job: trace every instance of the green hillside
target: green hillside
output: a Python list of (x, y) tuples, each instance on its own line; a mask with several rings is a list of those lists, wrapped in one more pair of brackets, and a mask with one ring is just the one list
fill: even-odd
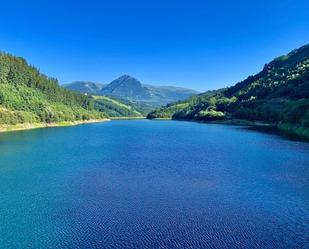
[(108, 117), (105, 113), (94, 110), (94, 101), (88, 97), (82, 94), (78, 94), (62, 88), (58, 84), (56, 79), (50, 78), (40, 73), (38, 69), (30, 65), (22, 58), (13, 56), (6, 53), (0, 53), (0, 125), (12, 125), (28, 123), (51, 123), (67, 121), (79, 121), (93, 119), (100, 119)]
[(259, 121), (276, 124), (279, 128), (295, 132), (299, 134), (308, 135), (309, 123), (309, 44), (273, 60), (270, 64), (266, 64), (261, 72), (244, 80), (231, 87), (215, 91), (210, 91), (190, 98), (184, 101), (173, 103), (158, 109), (148, 114), (148, 118), (166, 118), (191, 120), (206, 121), (226, 120), (241, 119), (255, 122)]
[(107, 113), (109, 117), (142, 117), (146, 115), (143, 111), (138, 105), (134, 105), (134, 104), (128, 101), (118, 99), (113, 97), (101, 96), (93, 96), (94, 102), (94, 108), (99, 111)]

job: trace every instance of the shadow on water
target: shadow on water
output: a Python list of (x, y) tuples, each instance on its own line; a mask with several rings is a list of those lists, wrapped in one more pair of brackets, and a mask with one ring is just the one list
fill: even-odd
[(283, 130), (278, 129), (278, 127), (274, 126), (246, 126), (242, 127), (239, 127), (239, 129), (243, 130), (259, 132), (261, 133), (275, 135), (287, 140), (297, 141), (302, 142), (309, 142), (309, 139), (298, 135), (282, 131)]
[[(237, 129), (245, 131), (257, 132), (266, 134), (273, 135), (280, 137), (283, 139), (288, 140), (300, 142), (304, 142), (309, 143), (309, 138), (295, 134), (287, 132), (280, 130), (277, 126), (273, 125), (243, 125), (231, 123), (232, 124), (226, 123), (218, 123), (214, 122), (214, 123), (209, 122), (205, 122), (205, 124), (214, 125), (222, 125), (235, 126), (236, 128)], [(184, 120), (174, 120), (171, 121), (179, 122), (190, 122), (203, 124), (203, 122)], [(172, 120), (157, 120), (158, 121), (170, 121)]]

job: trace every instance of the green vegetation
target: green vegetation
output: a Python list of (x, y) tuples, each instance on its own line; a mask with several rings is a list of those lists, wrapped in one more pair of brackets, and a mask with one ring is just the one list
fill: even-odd
[(94, 108), (99, 111), (107, 113), (110, 117), (142, 117), (146, 115), (140, 110), (139, 111), (139, 107), (130, 102), (125, 100), (121, 100), (113, 97), (101, 96), (93, 96), (94, 102)]
[(95, 119), (102, 119), (108, 117), (105, 113), (94, 110), (94, 101), (87, 96), (69, 91), (60, 87), (56, 79), (50, 78), (42, 74), (35, 67), (28, 65), (26, 61), (22, 58), (13, 56), (5, 53), (0, 53), (0, 125), (13, 125), (27, 123), (52, 123), (66, 121), (86, 120)]
[(231, 87), (215, 91), (210, 91), (190, 98), (184, 101), (173, 103), (158, 109), (148, 114), (147, 118), (167, 118), (205, 121), (242, 119), (255, 122), (259, 121), (276, 124), (282, 129), (299, 134), (308, 134), (309, 124), (309, 45), (306, 45), (284, 56), (282, 56), (265, 65), (261, 72), (244, 80)]
[(308, 127), (305, 127), (297, 124), (281, 123), (283, 124), (279, 124), (279, 129), (287, 133), (291, 133), (303, 138), (309, 139), (309, 131)]
[(150, 119), (155, 118), (164, 118), (181, 119), (200, 120), (199, 115), (201, 116), (204, 111), (210, 111), (215, 112), (214, 106), (211, 105), (212, 101), (216, 99), (216, 96), (220, 96), (222, 90), (218, 90), (216, 91), (209, 91), (202, 94), (190, 97), (186, 100), (173, 103), (169, 104), (164, 107), (159, 108), (154, 111), (149, 113), (146, 117)]
[(147, 116), (147, 118), (151, 119), (155, 118), (162, 119), (170, 119), (172, 118), (174, 113), (177, 113), (181, 111), (187, 109), (185, 108), (189, 106), (189, 103), (185, 103), (179, 102), (178, 103), (168, 104), (167, 106), (159, 108), (154, 111), (149, 113)]

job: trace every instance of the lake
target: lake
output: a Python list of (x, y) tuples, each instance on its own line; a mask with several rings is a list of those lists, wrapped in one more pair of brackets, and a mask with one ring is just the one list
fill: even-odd
[(133, 121), (116, 121), (70, 127), (41, 129), (0, 134), (0, 248), (139, 248), (143, 249), (170, 248), (309, 248), (309, 143), (288, 140), (279, 136), (250, 130), (237, 126), (202, 124), (190, 122), (137, 120)]

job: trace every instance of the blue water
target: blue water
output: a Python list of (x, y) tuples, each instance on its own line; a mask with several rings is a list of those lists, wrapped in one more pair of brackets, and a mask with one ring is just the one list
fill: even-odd
[(118, 121), (71, 127), (42, 129), (0, 134), (0, 248), (139, 248), (144, 249), (171, 248), (309, 248), (309, 143), (292, 141), (273, 135), (247, 130), (241, 127), (170, 121), (144, 121)]

